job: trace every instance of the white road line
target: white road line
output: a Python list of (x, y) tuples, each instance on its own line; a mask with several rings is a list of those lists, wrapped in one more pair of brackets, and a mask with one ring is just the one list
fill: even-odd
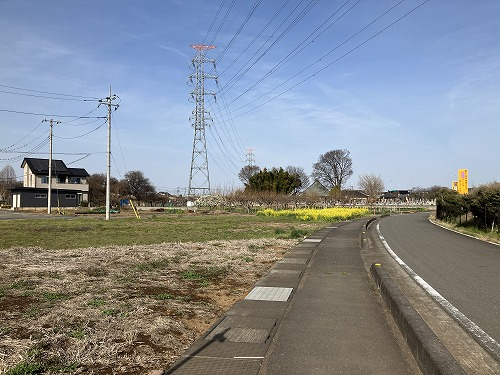
[(468, 332), (478, 343), (484, 347), (493, 355), (498, 359), (500, 359), (500, 345), (484, 331), (461, 312), (442, 296), (398, 257), (390, 247), (380, 232), (380, 223), (378, 223), (376, 228), (378, 235), (387, 251), (398, 264), (414, 279), (416, 283), (434, 299), (444, 310)]
[(260, 356), (258, 357), (249, 357), (240, 356), (236, 357), (232, 357), (235, 359), (262, 359), (265, 358)]

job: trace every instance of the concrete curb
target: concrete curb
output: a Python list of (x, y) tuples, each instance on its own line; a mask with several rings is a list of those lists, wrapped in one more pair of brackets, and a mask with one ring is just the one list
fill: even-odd
[(384, 300), (408, 345), (422, 372), (426, 375), (456, 375), (467, 374), (433, 332), (399, 289), (394, 282), (380, 264), (374, 263), (370, 268), (370, 272), (381, 293)]

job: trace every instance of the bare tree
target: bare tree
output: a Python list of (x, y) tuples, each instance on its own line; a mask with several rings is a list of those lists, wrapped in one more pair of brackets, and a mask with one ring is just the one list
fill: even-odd
[[(89, 203), (93, 206), (104, 206), (106, 201), (106, 175), (103, 173), (97, 173), (89, 176), (88, 180), (89, 188)], [(119, 189), (120, 185), (117, 179), (113, 177), (110, 178), (111, 200), (113, 205), (119, 203)]]
[(384, 184), (381, 177), (375, 175), (373, 173), (369, 174), (364, 174), (359, 176), (358, 186), (364, 193), (368, 195), (370, 201), (373, 202), (377, 200), (377, 199), (385, 189)]
[(156, 194), (155, 188), (148, 178), (144, 176), (143, 172), (139, 171), (130, 171), (125, 174), (124, 178), (121, 182), (125, 184), (127, 189), (128, 194), (135, 197), (138, 201), (144, 201), (150, 198)]
[(298, 190), (302, 190), (308, 187), (310, 183), (308, 175), (307, 175), (302, 167), (291, 166), (287, 166), (285, 170), (287, 172), (290, 174), (298, 176), (301, 182), (301, 184)]
[(341, 190), (344, 184), (353, 173), (352, 164), (352, 160), (349, 155), (351, 153), (345, 149), (343, 150), (332, 150), (320, 155), (317, 163), (313, 164), (313, 171), (311, 176), (319, 181), (330, 189), (334, 188)]
[(9, 193), (9, 189), (16, 186), (16, 175), (14, 170), (11, 165), (6, 165), (0, 172), (0, 200), (9, 201), (10, 199)]
[(260, 171), (260, 167), (253, 165), (245, 165), (240, 171), (238, 175), (239, 178), (245, 186), (248, 185), (250, 177)]

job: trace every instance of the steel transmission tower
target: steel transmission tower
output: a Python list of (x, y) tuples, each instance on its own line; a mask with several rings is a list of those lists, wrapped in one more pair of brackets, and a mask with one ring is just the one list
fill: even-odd
[(194, 128), (194, 136), (190, 174), (188, 192), (188, 197), (192, 197), (210, 193), (210, 184), (207, 151), (205, 133), (205, 127), (207, 123), (212, 121), (209, 112), (205, 110), (205, 95), (211, 95), (215, 97), (215, 92), (211, 91), (205, 89), (205, 79), (213, 79), (217, 82), (217, 76), (212, 74), (205, 73), (204, 68), (204, 64), (208, 62), (213, 64), (215, 71), (215, 60), (209, 59), (205, 56), (205, 51), (216, 48), (215, 46), (201, 45), (191, 45), (197, 52), (192, 61), (194, 72), (188, 77), (191, 83), (194, 87), (190, 93), (192, 98), (196, 103), (196, 107), (190, 119)]
[(247, 156), (246, 154), (247, 160), (247, 164), (250, 168), (251, 169), (255, 164), (254, 154), (253, 153), (254, 149), (247, 149)]

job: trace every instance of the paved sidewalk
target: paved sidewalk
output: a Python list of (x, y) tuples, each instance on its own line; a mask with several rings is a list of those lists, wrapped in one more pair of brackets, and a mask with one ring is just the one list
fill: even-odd
[(201, 339), (197, 340), (169, 370), (166, 374), (250, 374), (254, 375), (297, 374), (414, 374), (388, 325), (384, 313), (362, 261), (360, 246), (360, 235), (366, 220), (358, 220), (324, 228), (288, 251), (283, 259), (274, 266), (257, 284), (248, 296), (234, 305)]

